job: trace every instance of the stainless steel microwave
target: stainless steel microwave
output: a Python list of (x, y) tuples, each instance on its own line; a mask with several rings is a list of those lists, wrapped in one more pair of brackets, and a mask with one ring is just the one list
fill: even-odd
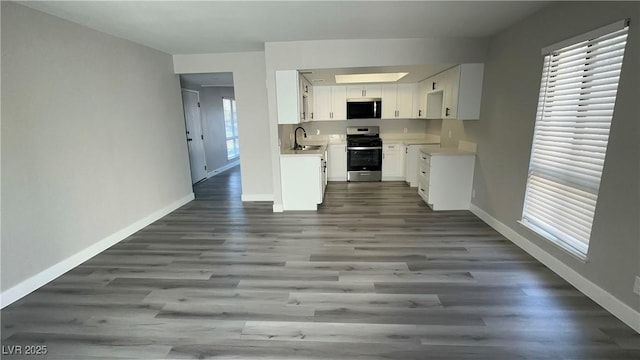
[(347, 99), (347, 119), (380, 119), (381, 117), (382, 109), (381, 98), (354, 98), (352, 99)]

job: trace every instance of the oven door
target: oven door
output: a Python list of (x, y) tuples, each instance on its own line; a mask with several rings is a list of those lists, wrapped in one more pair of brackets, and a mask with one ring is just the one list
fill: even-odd
[(381, 171), (382, 167), (382, 147), (347, 147), (347, 171)]

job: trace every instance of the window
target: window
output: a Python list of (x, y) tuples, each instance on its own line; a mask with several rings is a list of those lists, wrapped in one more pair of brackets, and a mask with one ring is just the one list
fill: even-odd
[(522, 224), (582, 259), (586, 258), (613, 113), (627, 35), (628, 21), (624, 20), (543, 49), (544, 60), (539, 98), (522, 219)]
[(239, 157), (239, 152), (238, 131), (237, 126), (236, 105), (236, 101), (232, 99), (223, 98), (223, 108), (225, 124), (226, 134), (226, 140), (227, 156), (228, 160), (229, 160)]

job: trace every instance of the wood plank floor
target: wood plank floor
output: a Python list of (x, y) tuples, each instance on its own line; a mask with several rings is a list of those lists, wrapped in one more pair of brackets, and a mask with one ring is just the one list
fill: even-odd
[[(421, 201), (416, 192), (401, 182), (369, 183), (329, 183), (325, 203), (317, 212), (271, 213), (271, 203), (241, 203), (238, 167), (197, 185), (195, 200), (1, 311), (3, 353), (14, 345), (47, 345), (48, 355), (23, 358), (72, 359), (149, 359), (170, 358), (269, 359), (640, 359), (640, 336), (467, 211), (431, 212)], [(4, 354), (5, 359), (22, 358)]]

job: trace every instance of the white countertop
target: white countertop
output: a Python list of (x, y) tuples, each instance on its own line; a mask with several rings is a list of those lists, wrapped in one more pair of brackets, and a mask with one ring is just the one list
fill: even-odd
[(327, 141), (322, 142), (316, 141), (307, 141), (300, 144), (303, 145), (320, 145), (320, 148), (316, 150), (301, 150), (285, 149), (281, 149), (280, 154), (282, 156), (323, 156), (327, 148)]
[(475, 152), (463, 149), (451, 147), (447, 148), (438, 148), (430, 146), (420, 147), (421, 152), (427, 155), (435, 156), (442, 155), (475, 155)]
[[(329, 145), (346, 145), (346, 135), (309, 135), (309, 137), (300, 141), (300, 145), (321, 145), (322, 147), (317, 150), (307, 150), (307, 151), (288, 149), (281, 149), (280, 154), (283, 156), (319, 156), (323, 155)], [(436, 135), (425, 134), (417, 137), (416, 134), (381, 134), (380, 136), (384, 143), (401, 143), (405, 145), (440, 145), (440, 137)]]

